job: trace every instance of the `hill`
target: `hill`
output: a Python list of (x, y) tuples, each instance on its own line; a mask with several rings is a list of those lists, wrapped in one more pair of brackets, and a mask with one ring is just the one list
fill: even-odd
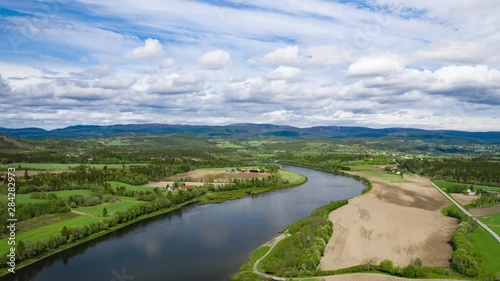
[(412, 139), (437, 140), (443, 140), (451, 142), (462, 142), (500, 144), (500, 131), (488, 132), (471, 132), (447, 130), (428, 130), (408, 128), (392, 128), (376, 129), (364, 127), (334, 126), (319, 126), (307, 128), (301, 128), (290, 126), (267, 124), (250, 124), (246, 123), (220, 126), (200, 125), (152, 124), (135, 124), (100, 126), (94, 125), (81, 125), (52, 130), (46, 130), (38, 128), (24, 128), (18, 129), (0, 128), (0, 133), (11, 137), (36, 140), (53, 139), (84, 139), (108, 137), (120, 135), (141, 134), (163, 135), (168, 134), (181, 134), (202, 137), (233, 138), (243, 139), (259, 137), (274, 137), (308, 139), (356, 138)]

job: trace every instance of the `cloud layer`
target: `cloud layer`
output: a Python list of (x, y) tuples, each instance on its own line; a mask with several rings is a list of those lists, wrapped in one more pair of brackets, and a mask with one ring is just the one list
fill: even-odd
[(4, 127), (33, 127), (54, 128), (77, 124), (155, 123), (224, 124), (241, 122), (274, 123), (301, 126), (330, 125), (357, 125), (375, 127), (409, 127), (472, 130), (499, 130), (500, 94), (500, 30), (500, 8), (486, 0), (446, 2), (378, 0), (368, 2), (350, 1), (288, 1), (284, 5), (262, 0), (250, 1), (119, 1), (78, 0), (73, 2), (59, 1), (30, 2), (22, 1), (6, 3), (0, 19), (2, 23), (0, 49), (3, 58), (0, 64), (0, 108)]

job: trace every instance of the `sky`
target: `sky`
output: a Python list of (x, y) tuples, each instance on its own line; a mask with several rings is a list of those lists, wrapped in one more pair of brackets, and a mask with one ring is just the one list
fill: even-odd
[(0, 127), (14, 128), (31, 127), (50, 129), (82, 124), (100, 125), (150, 123), (223, 125), (235, 123), (262, 123), (290, 125), (300, 127), (323, 126), (365, 126), (374, 128), (403, 127), (476, 131), (500, 131), (500, 6), (489, 0), (446, 0), (438, 1), (416, 0), (327, 0), (220, 0), (179, 1), (151, 0), (132, 1), (72, 0), (19, 1), (0, 0)]

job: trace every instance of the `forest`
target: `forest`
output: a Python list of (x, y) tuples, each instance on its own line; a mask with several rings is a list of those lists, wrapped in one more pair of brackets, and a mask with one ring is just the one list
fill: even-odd
[(499, 161), (487, 156), (477, 157), (468, 159), (460, 158), (423, 158), (403, 159), (398, 162), (399, 166), (410, 172), (416, 173), (427, 176), (431, 178), (454, 182), (470, 184), (476, 184), (496, 186), (500, 186), (500, 161)]

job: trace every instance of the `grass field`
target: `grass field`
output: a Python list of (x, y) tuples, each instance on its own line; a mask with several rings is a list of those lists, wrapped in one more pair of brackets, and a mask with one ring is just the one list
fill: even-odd
[(482, 260), (479, 264), (481, 274), (482, 273), (488, 273), (494, 276), (500, 277), (500, 243), (497, 242), (495, 238), (481, 227), (477, 227), (472, 234), (473, 238), (473, 244), (475, 249), (481, 254)]
[[(498, 234), (500, 235), (500, 212), (496, 212), (498, 213), (495, 213), (478, 217), (479, 220), (486, 224), (494, 231)], [(499, 254), (500, 256), (500, 251)]]
[(228, 141), (226, 141), (218, 145), (221, 147), (224, 148), (242, 148), (242, 146), (232, 143)]
[[(17, 241), (34, 241), (41, 240), (49, 238), (53, 235), (60, 233), (60, 232), (64, 226), (69, 227), (82, 226), (87, 225), (91, 223), (100, 221), (102, 218), (96, 218), (89, 216), (79, 216), (74, 218), (56, 223), (37, 228), (17, 235), (16, 238)], [(8, 252), (7, 251), (10, 247), (7, 243), (7, 239), (0, 239), (0, 253)]]
[[(127, 189), (129, 190), (144, 191), (153, 191), (154, 189), (154, 187), (142, 186), (131, 185), (126, 183), (115, 181), (107, 181), (107, 183), (109, 183), (116, 191), (116, 187), (123, 186)], [(164, 188), (159, 189), (163, 192), (166, 192), (166, 189)]]
[(102, 169), (105, 165), (110, 169), (120, 169), (124, 166), (127, 167), (131, 165), (147, 165), (145, 164), (77, 164), (55, 163), (10, 163), (12, 164), (0, 165), (0, 170), (5, 170), (10, 167), (18, 169), (19, 166), (21, 166), (21, 169), (40, 170), (67, 170), (77, 166), (84, 165), (92, 167), (98, 169)]
[(386, 171), (380, 168), (373, 165), (367, 165), (363, 164), (363, 165), (348, 166), (352, 169), (350, 170), (353, 171), (359, 172), (368, 176), (373, 176), (392, 183), (404, 183), (409, 182), (403, 178), (401, 175), (387, 173)]
[(270, 246), (262, 246), (262, 247), (253, 252), (250, 258), (250, 259), (249, 263), (253, 266), (257, 260), (264, 256), (269, 250), (270, 248)]
[(288, 171), (279, 169), (281, 170), (278, 171), (282, 178), (288, 180), (290, 184), (295, 184), (302, 183), (306, 181), (306, 177), (302, 175)]
[[(30, 198), (31, 194), (16, 194), (16, 198), (15, 199), (17, 204), (34, 203), (40, 203), (47, 202), (50, 200), (44, 199), (40, 199)], [(73, 195), (82, 195), (89, 194), (92, 192), (89, 190), (64, 190), (66, 191), (62, 191), (46, 192), (49, 193), (53, 193), (57, 195), (59, 197), (66, 199), (70, 196)], [(0, 197), (3, 200), (7, 200), (7, 195), (5, 194), (1, 194)]]
[(107, 145), (112, 146), (124, 146), (129, 145), (132, 143), (117, 140), (114, 140), (107, 142)]
[(124, 211), (133, 206), (146, 203), (148, 202), (134, 200), (133, 198), (120, 196), (118, 199), (119, 201), (112, 203), (105, 203), (94, 206), (88, 207), (80, 207), (74, 210), (86, 213), (96, 217), (102, 217), (103, 208), (107, 208), (108, 217), (118, 211)]
[(252, 141), (248, 141), (248, 145), (251, 146), (260, 146), (266, 143), (267, 142), (263, 141), (254, 140)]
[(462, 185), (468, 186), (466, 187), (473, 186), (474, 188), (474, 190), (484, 189), (489, 191), (490, 190), (500, 190), (500, 187), (491, 186), (479, 185), (473, 184), (459, 183), (453, 182), (437, 181), (433, 181), (436, 185), (444, 191), (447, 192), (447, 190), (449, 187), (456, 186), (464, 186)]
[(274, 157), (275, 155), (276, 154), (268, 153), (259, 153), (258, 152), (257, 157)]
[(76, 217), (81, 216), (80, 215), (70, 212), (66, 213), (52, 214), (43, 215), (38, 217), (23, 221), (16, 223), (17, 230), (16, 228), (17, 234), (25, 232), (29, 230), (63, 221), (72, 219)]

